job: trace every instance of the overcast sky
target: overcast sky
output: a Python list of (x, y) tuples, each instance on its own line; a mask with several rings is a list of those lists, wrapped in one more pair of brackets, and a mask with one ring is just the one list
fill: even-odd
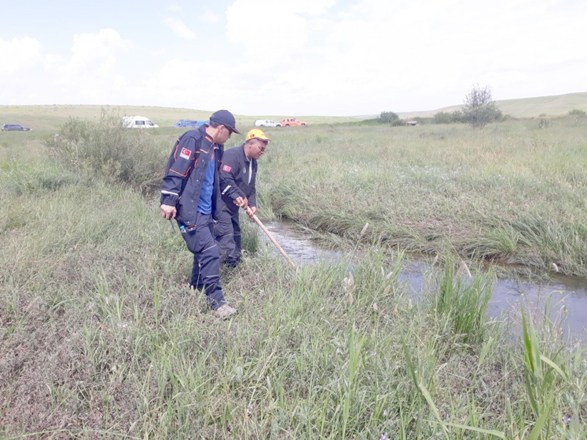
[(126, 0), (20, 0), (0, 0), (0, 104), (80, 104), (141, 105), (190, 108), (213, 111), (222, 107), (244, 115), (364, 115), (390, 111), (398, 112), (430, 110), (460, 103), (473, 86), (490, 86), (495, 100), (551, 95), (587, 91), (587, 1), (583, 0), (260, 0)]

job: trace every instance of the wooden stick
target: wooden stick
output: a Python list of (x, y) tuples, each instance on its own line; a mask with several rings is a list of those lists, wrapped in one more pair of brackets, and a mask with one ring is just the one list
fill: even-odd
[(296, 264), (291, 259), (263, 224), (256, 215), (252, 213), (250, 207), (246, 207), (245, 210), (250, 217), (255, 221), (267, 236), (280, 252), (295, 269), (297, 268)]

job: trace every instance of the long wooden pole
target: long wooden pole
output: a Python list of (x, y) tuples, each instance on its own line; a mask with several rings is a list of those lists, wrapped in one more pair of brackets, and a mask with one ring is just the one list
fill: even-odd
[(249, 217), (253, 219), (263, 231), (280, 252), (295, 269), (297, 269), (296, 265), (279, 244), (274, 238), (269, 231), (259, 219), (256, 215), (252, 213), (251, 209), (248, 206), (245, 210), (249, 216)]

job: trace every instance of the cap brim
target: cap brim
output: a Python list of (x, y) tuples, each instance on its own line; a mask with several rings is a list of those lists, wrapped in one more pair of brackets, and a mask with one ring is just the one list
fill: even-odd
[(214, 122), (218, 124), (223, 125), (227, 128), (232, 132), (234, 133), (241, 134), (236, 128), (230, 126), (215, 118), (210, 118), (210, 122)]

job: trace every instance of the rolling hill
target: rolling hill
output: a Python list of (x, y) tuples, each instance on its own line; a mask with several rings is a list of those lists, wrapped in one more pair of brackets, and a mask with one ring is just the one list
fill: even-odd
[[(177, 119), (206, 119), (212, 111), (181, 108), (171, 108), (148, 106), (72, 105), (26, 105), (24, 106), (0, 106), (0, 124), (6, 122), (18, 122), (36, 129), (43, 129), (54, 130), (71, 117), (78, 117), (84, 119), (98, 119), (103, 112), (116, 115), (145, 115), (163, 127), (170, 127)], [(509, 115), (516, 118), (553, 117), (564, 115), (570, 111), (576, 109), (587, 112), (587, 92), (560, 95), (504, 100), (497, 100), (496, 103), (504, 115)], [(299, 118), (311, 124), (329, 123), (327, 124), (355, 122), (359, 119), (376, 119), (378, 115), (346, 116), (308, 116), (298, 115)], [(411, 112), (397, 112), (402, 119), (408, 119), (416, 117), (430, 117), (439, 112), (450, 112), (460, 109), (463, 105), (455, 105), (437, 109)], [(245, 128), (253, 126), (254, 119), (268, 119), (279, 120), (290, 115), (236, 115), (237, 121), (237, 126)]]
[[(547, 116), (551, 117), (563, 115), (574, 109), (582, 110), (587, 112), (587, 92), (560, 95), (528, 98), (503, 100), (496, 100), (495, 102), (504, 115), (508, 115), (519, 118), (527, 118), (543, 116)], [(454, 105), (434, 110), (398, 113), (401, 118), (405, 119), (417, 117), (430, 117), (439, 112), (450, 112), (461, 109), (463, 105)]]

